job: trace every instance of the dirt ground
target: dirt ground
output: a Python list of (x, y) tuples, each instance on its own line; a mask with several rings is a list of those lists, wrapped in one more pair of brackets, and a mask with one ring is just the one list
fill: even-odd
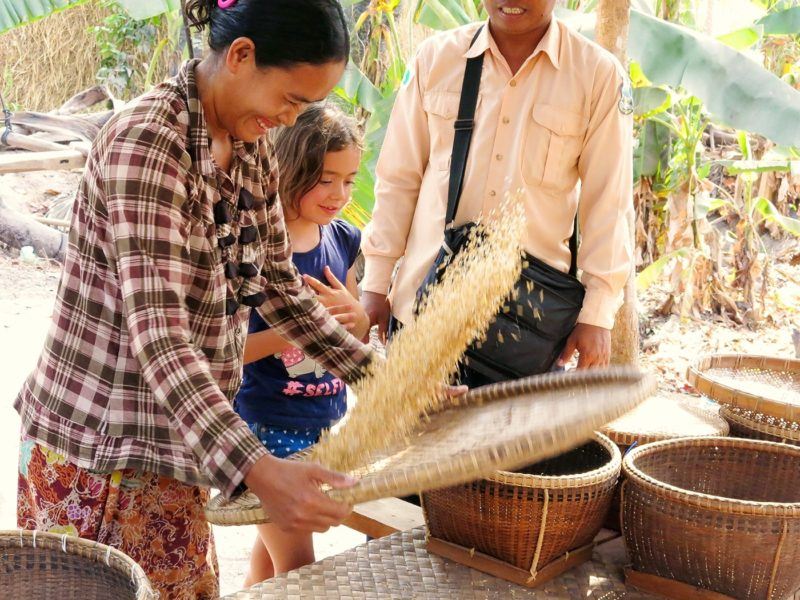
[[(642, 366), (658, 373), (661, 387), (666, 391), (686, 391), (684, 375), (687, 367), (699, 354), (710, 352), (744, 352), (795, 357), (792, 333), (800, 324), (800, 266), (796, 244), (783, 252), (773, 271), (773, 284), (765, 298), (765, 321), (755, 330), (710, 318), (700, 320), (653, 316), (668, 294), (665, 289), (653, 287), (640, 296), (644, 348)], [(0, 529), (15, 528), (15, 504), (19, 419), (12, 406), (13, 399), (37, 358), (48, 326), (59, 278), (60, 265), (43, 259), (27, 262), (20, 260), (18, 251), (0, 248), (0, 417), (0, 439), (5, 439), (0, 466)], [(79, 173), (37, 173), (33, 174), (0, 176), (0, 199), (17, 209), (42, 214), (50, 201), (78, 185)], [(220, 565), (222, 589), (227, 594), (241, 588), (255, 529), (251, 528), (215, 528)], [(340, 527), (314, 538), (318, 558), (336, 554), (363, 542), (363, 535), (344, 527)]]

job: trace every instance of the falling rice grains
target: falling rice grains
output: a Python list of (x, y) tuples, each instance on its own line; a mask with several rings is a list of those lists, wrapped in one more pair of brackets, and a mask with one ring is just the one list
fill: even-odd
[(495, 315), (510, 295), (521, 269), (521, 239), (525, 226), (525, 217), (519, 194), (507, 198), (489, 218), (479, 223), (463, 249), (445, 270), (441, 283), (433, 287), (423, 301), (417, 317), (396, 335), (387, 350), (387, 361), (370, 366), (367, 375), (353, 388), (358, 400), (347, 420), (336, 434), (325, 432), (310, 458), (334, 469), (346, 472), (364, 465), (378, 451), (407, 437), (423, 417), (440, 407), (442, 387), (455, 372), (459, 361), (469, 344), (482, 338)]

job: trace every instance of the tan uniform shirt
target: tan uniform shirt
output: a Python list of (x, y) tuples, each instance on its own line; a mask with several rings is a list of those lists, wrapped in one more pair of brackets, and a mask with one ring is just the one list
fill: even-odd
[(570, 259), (568, 244), (578, 208), (581, 243), (577, 261), (588, 293), (578, 321), (611, 329), (629, 271), (632, 252), (628, 238), (627, 219), (632, 208), (632, 122), (628, 95), (622, 93), (625, 78), (621, 67), (611, 54), (554, 19), (542, 41), (516, 74), (512, 74), (486, 25), (472, 47), (468, 46), (480, 24), (476, 23), (429, 38), (421, 45), (397, 97), (377, 167), (376, 200), (373, 219), (362, 238), (367, 270), (361, 287), (368, 291), (386, 294), (398, 259), (403, 258), (391, 288), (392, 312), (402, 323), (411, 320), (413, 299), (443, 240), (451, 150), (466, 59), (486, 52), (466, 174), (455, 225), (463, 224), (494, 208), (508, 192), (523, 190), (528, 225), (523, 245), (528, 252), (560, 270), (568, 271)]

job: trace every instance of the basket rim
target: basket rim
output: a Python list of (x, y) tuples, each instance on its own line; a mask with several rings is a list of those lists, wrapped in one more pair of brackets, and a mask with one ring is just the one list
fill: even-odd
[(724, 437), (684, 437), (669, 440), (665, 440), (637, 447), (628, 452), (623, 459), (623, 472), (627, 480), (634, 484), (644, 487), (662, 497), (688, 505), (730, 514), (757, 516), (772, 516), (800, 518), (800, 502), (789, 503), (742, 500), (697, 492), (663, 482), (645, 473), (635, 463), (636, 459), (659, 452), (666, 448), (686, 446), (700, 448), (712, 446), (728, 446), (756, 450), (771, 450), (782, 453), (795, 454), (800, 461), (800, 447), (771, 441)]
[(484, 478), (489, 481), (521, 487), (549, 489), (556, 489), (586, 487), (606, 482), (611, 479), (618, 477), (621, 471), (622, 457), (619, 447), (608, 436), (596, 431), (587, 443), (593, 441), (598, 443), (610, 454), (606, 463), (599, 467), (586, 472), (569, 475), (539, 475), (499, 470)]
[(706, 375), (707, 370), (714, 368), (731, 368), (735, 369), (750, 368), (768, 371), (781, 371), (800, 375), (800, 359), (796, 359), (764, 355), (754, 355), (738, 353), (705, 354), (687, 368), (686, 376), (688, 383), (704, 395), (718, 402), (793, 421), (800, 421), (800, 405), (765, 398), (713, 379)]
[(779, 426), (760, 422), (756, 420), (734, 412), (735, 407), (730, 405), (721, 405), (720, 414), (726, 419), (746, 428), (754, 431), (771, 435), (787, 440), (800, 441), (800, 430), (795, 430), (783, 428)]
[(43, 549), (63, 552), (70, 556), (82, 557), (97, 563), (102, 563), (111, 569), (130, 578), (135, 587), (136, 600), (157, 600), (158, 596), (142, 567), (126, 554), (115, 548), (101, 543), (67, 534), (58, 534), (47, 532), (16, 529), (18, 530), (0, 530), (0, 549), (9, 548)]

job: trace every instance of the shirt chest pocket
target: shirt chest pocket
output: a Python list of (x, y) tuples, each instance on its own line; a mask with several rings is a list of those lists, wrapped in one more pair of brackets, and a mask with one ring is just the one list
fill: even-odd
[(570, 190), (576, 185), (578, 178), (578, 161), (588, 125), (588, 118), (579, 112), (555, 105), (535, 104), (532, 109), (530, 118), (524, 134), (521, 170), (526, 184), (554, 190)]
[(430, 142), (430, 157), (429, 161), (432, 167), (442, 171), (448, 171), (451, 157), (454, 137), (454, 126), (458, 111), (460, 99), (460, 94), (455, 92), (427, 92), (423, 98), (423, 108), (428, 116), (428, 122)]

